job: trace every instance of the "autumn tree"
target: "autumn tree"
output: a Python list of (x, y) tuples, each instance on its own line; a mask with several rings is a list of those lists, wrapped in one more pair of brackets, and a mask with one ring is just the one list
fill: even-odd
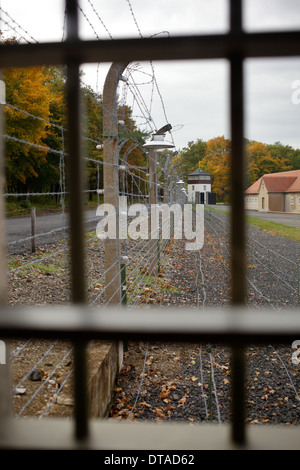
[(231, 153), (231, 141), (222, 136), (221, 136), (208, 140), (206, 148), (205, 156), (199, 163), (199, 165), (203, 170), (212, 175), (212, 192), (215, 192), (219, 200), (224, 201), (229, 201), (230, 197), (230, 175)]
[(49, 109), (49, 120), (51, 123), (48, 127), (48, 132), (46, 136), (43, 140), (45, 144), (49, 149), (46, 158), (45, 164), (40, 167), (38, 182), (40, 190), (46, 191), (48, 189), (57, 192), (64, 188), (61, 185), (61, 170), (64, 164), (66, 148), (65, 147), (66, 110), (65, 95), (65, 70), (54, 67), (48, 68), (48, 80), (45, 84), (48, 90), (50, 100)]
[(282, 171), (286, 171), (291, 169), (291, 165), (289, 165), (288, 159), (284, 157), (281, 153), (272, 152), (268, 149), (266, 145), (260, 142), (254, 141), (248, 145), (246, 150), (247, 158), (247, 172), (248, 186), (252, 184), (262, 176), (268, 173), (274, 173)]
[(83, 113), (82, 120), (82, 127), (84, 147), (85, 156), (87, 157), (86, 164), (86, 183), (89, 191), (89, 200), (93, 199), (93, 193), (99, 183), (99, 188), (103, 188), (103, 152), (95, 147), (103, 142), (102, 136), (103, 130), (103, 102), (101, 94), (97, 93), (89, 86), (84, 86), (81, 91), (82, 99), (82, 109)]
[[(7, 186), (10, 191), (17, 190), (24, 190), (26, 183), (33, 180), (38, 177), (39, 170), (46, 161), (47, 151), (39, 149), (39, 146), (45, 146), (44, 141), (50, 131), (46, 121), (49, 121), (50, 94), (47, 86), (45, 85), (49, 79), (49, 70), (42, 67), (29, 67), (31, 68), (8, 69), (4, 70), (3, 77), (6, 87), (6, 100), (9, 105), (5, 107), (5, 132), (8, 137), (6, 139), (6, 166)], [(19, 111), (18, 109), (25, 110), (27, 114)]]

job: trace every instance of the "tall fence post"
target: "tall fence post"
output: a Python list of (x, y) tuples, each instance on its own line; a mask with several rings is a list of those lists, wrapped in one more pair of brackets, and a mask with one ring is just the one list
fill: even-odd
[(36, 251), (36, 209), (35, 207), (31, 209), (31, 234), (32, 238), (31, 241), (32, 253), (35, 253)]
[(122, 305), (126, 306), (127, 304), (127, 296), (126, 277), (126, 265), (127, 264), (123, 263), (121, 265), (121, 277), (122, 295)]
[[(106, 238), (104, 241), (104, 258), (105, 280), (105, 303), (112, 305), (120, 305), (122, 296), (121, 285), (120, 247), (119, 228), (119, 162), (118, 139), (117, 95), (117, 87), (123, 72), (128, 64), (123, 64), (113, 63), (110, 68), (106, 77), (103, 90), (103, 172), (104, 194), (104, 204), (108, 204), (114, 206), (116, 229), (116, 235), (115, 239)], [(118, 345), (119, 371), (123, 363), (123, 343), (119, 341)]]
[(116, 233), (115, 239), (106, 238), (104, 241), (104, 254), (105, 258), (104, 262), (105, 272), (105, 303), (120, 305), (121, 301), (120, 255), (119, 224), (119, 174), (118, 129), (117, 106), (117, 87), (122, 74), (128, 64), (121, 64), (113, 63), (108, 71), (103, 90), (103, 162), (104, 198), (104, 204), (108, 204), (113, 206), (115, 211)]
[(150, 206), (149, 221), (149, 227), (150, 249), (150, 259), (149, 274), (155, 275), (157, 274), (158, 260), (158, 240), (156, 239), (157, 207), (157, 190), (156, 167), (156, 152), (154, 149), (150, 149), (149, 152), (149, 202)]
[(157, 275), (158, 269), (158, 247), (160, 231), (159, 228), (159, 212), (158, 207), (157, 184), (157, 164), (156, 160), (157, 156), (156, 151), (165, 149), (174, 148), (173, 144), (164, 141), (165, 133), (173, 128), (168, 124), (159, 129), (152, 137), (153, 140), (143, 145), (149, 150), (149, 196), (150, 212), (149, 217), (150, 259), (149, 274)]
[[(121, 265), (121, 287), (122, 297), (121, 302), (124, 307), (126, 307), (127, 303), (127, 291), (126, 272), (126, 264), (123, 262)], [(123, 348), (124, 352), (127, 351), (128, 351), (128, 343), (129, 342), (125, 341), (123, 343)]]

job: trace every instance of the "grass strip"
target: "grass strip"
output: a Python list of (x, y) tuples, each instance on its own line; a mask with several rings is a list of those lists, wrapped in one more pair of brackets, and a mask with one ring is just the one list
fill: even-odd
[[(246, 217), (246, 222), (250, 225), (254, 226), (261, 230), (269, 232), (275, 235), (291, 239), (296, 241), (300, 241), (300, 231), (298, 227), (289, 226), (275, 222), (269, 221), (263, 219), (247, 216)], [(230, 217), (230, 211), (224, 211), (220, 209), (210, 208), (206, 211), (218, 212), (222, 213)]]

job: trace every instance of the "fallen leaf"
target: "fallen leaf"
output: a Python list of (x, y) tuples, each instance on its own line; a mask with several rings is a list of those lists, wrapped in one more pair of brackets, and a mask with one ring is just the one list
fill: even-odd
[(56, 403), (60, 405), (63, 405), (70, 406), (74, 405), (74, 399), (72, 397), (68, 397), (58, 396), (56, 399)]
[(151, 408), (153, 407), (149, 404), (145, 402), (141, 402), (140, 405), (143, 406), (148, 407), (146, 408)]
[(156, 408), (155, 412), (156, 416), (156, 417), (160, 418), (164, 418), (166, 417), (164, 413), (162, 412), (161, 408)]
[(169, 405), (166, 407), (166, 411), (169, 412), (170, 412), (170, 411), (175, 409), (175, 407), (171, 405)]
[(177, 406), (184, 406), (187, 400), (187, 399), (188, 398), (185, 397), (181, 398), (178, 402), (181, 404)]

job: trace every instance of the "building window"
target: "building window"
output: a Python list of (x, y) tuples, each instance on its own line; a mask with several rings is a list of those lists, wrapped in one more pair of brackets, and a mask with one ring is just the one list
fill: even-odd
[(290, 199), (290, 203), (293, 207), (294, 203), (294, 197), (291, 197)]

